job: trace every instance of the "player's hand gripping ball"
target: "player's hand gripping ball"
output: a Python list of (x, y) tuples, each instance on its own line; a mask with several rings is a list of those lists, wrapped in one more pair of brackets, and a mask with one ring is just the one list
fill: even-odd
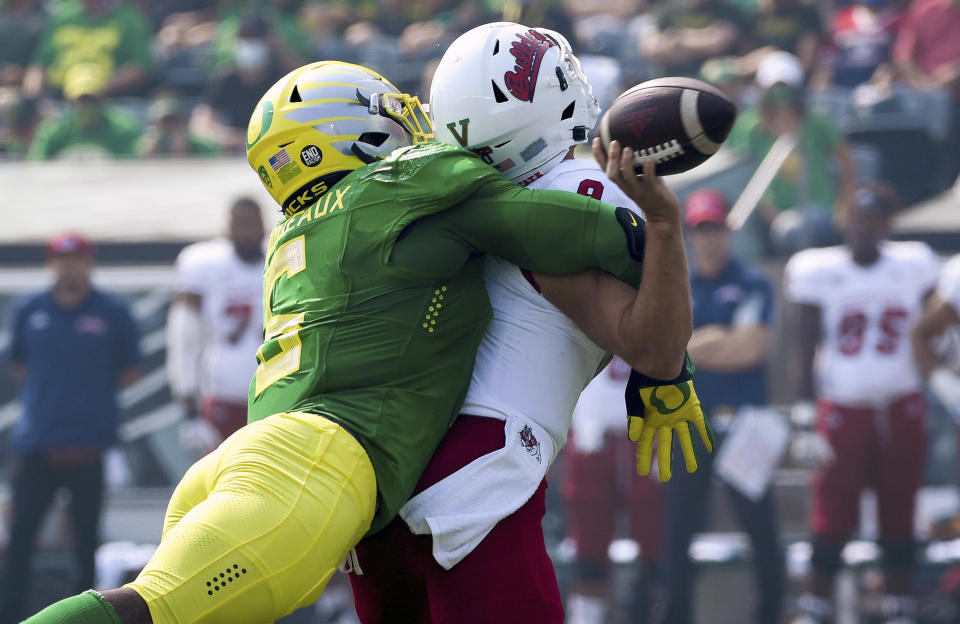
[(736, 117), (736, 107), (730, 99), (716, 88), (704, 82), (689, 78), (667, 77), (641, 83), (621, 94), (603, 116), (599, 126), (599, 135), (605, 152), (611, 140), (617, 140), (621, 145), (633, 148), (635, 172), (641, 174), (644, 158), (653, 157), (656, 163), (656, 175), (667, 175), (685, 172), (702, 163), (715, 153), (729, 134)]

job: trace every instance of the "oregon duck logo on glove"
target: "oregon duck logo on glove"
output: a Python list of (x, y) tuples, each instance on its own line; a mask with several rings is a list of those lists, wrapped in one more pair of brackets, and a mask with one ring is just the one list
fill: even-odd
[(627, 386), (626, 399), (629, 439), (638, 443), (638, 456), (637, 471), (641, 476), (649, 474), (652, 461), (654, 438), (657, 442), (659, 476), (661, 481), (668, 481), (671, 476), (671, 464), (674, 433), (678, 438), (688, 472), (696, 471), (697, 463), (690, 432), (691, 425), (697, 429), (708, 452), (712, 452), (714, 444), (714, 435), (703, 413), (692, 382), (693, 364), (688, 355), (685, 369), (678, 378), (669, 381), (655, 380), (632, 370)]

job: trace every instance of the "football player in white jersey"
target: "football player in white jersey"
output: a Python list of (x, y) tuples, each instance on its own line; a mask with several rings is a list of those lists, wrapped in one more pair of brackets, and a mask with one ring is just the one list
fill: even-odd
[(208, 452), (232, 433), (246, 424), (248, 387), (257, 365), (256, 353), (262, 341), (262, 287), (264, 226), (260, 208), (251, 198), (240, 198), (232, 203), (229, 213), (228, 236), (193, 244), (183, 249), (176, 260), (177, 293), (168, 318), (167, 333), (167, 371), (172, 393), (183, 404), (188, 420), (181, 436), (185, 443), (202, 452)]
[(951, 375), (960, 373), (955, 350), (951, 350), (952, 343), (948, 340), (944, 340), (945, 333), (960, 326), (960, 255), (955, 255), (944, 264), (935, 292), (930, 298), (926, 309), (914, 327), (911, 337), (913, 342), (915, 358), (922, 374), (930, 377), (933, 384), (939, 374)]
[(797, 601), (803, 623), (833, 621), (832, 594), (834, 577), (841, 564), (841, 550), (858, 526), (859, 499), (863, 487), (874, 487), (878, 503), (879, 542), (883, 555), (889, 621), (910, 622), (915, 615), (912, 575), (915, 562), (914, 507), (923, 472), (926, 446), (925, 409), (921, 374), (914, 362), (909, 334), (936, 282), (940, 264), (934, 252), (923, 242), (887, 242), (889, 217), (899, 206), (895, 193), (885, 185), (875, 184), (858, 188), (845, 232), (845, 246), (803, 250), (788, 260), (785, 276), (786, 298), (796, 304), (797, 324), (788, 334), (796, 341), (789, 349), (801, 359), (794, 368), (794, 386), (804, 398), (817, 397), (816, 431), (829, 442), (835, 458), (816, 472), (813, 482), (812, 528), (814, 543), (808, 592)]
[[(618, 185), (645, 199), (646, 242), (632, 239), (646, 258), (639, 292), (599, 271), (565, 276), (532, 274), (492, 256), (485, 259), (484, 276), (494, 315), (477, 355), (470, 389), (459, 415), (425, 472), (415, 494), (389, 528), (360, 542), (347, 563), (361, 622), (497, 622), (562, 623), (563, 607), (542, 532), (546, 471), (565, 442), (577, 396), (613, 352), (650, 377), (672, 379), (680, 369), (691, 328), (689, 289), (678, 199), (653, 175), (653, 161), (647, 161), (643, 179), (620, 173), (632, 169), (632, 152), (624, 149), (625, 160), (617, 158), (620, 147), (612, 143), (606, 171), (594, 161), (572, 160), (572, 146), (585, 140), (599, 113), (589, 85), (565, 39), (555, 32), (506, 23), (481, 25), (454, 41), (439, 64), (431, 88), (431, 111), (438, 140), (471, 149), (508, 177), (524, 185), (579, 193), (637, 210)], [(639, 215), (626, 208), (619, 213), (636, 232), (643, 226)], [(685, 424), (677, 433), (690, 442)], [(595, 144), (593, 154), (606, 161)]]

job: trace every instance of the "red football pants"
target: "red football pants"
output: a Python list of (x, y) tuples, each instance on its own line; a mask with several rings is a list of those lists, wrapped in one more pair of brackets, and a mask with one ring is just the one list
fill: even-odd
[[(361, 541), (356, 548), (361, 574), (349, 574), (358, 615), (363, 624), (385, 624), (399, 622), (406, 624), (488, 624), (561, 624), (564, 618), (562, 603), (552, 563), (546, 551), (541, 523), (545, 510), (545, 480), (526, 504), (498, 523), (477, 548), (450, 570), (445, 570), (432, 558), (432, 537), (413, 535), (399, 516), (382, 531)], [(446, 435), (423, 475), (416, 491), (420, 492), (479, 457), (504, 447), (504, 422), (494, 419), (460, 415)]]

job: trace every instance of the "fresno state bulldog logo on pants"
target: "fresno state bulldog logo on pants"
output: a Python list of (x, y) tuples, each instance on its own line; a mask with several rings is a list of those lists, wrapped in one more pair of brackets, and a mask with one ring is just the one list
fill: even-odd
[(527, 34), (517, 34), (517, 40), (512, 42), (509, 52), (516, 59), (513, 71), (509, 71), (504, 74), (504, 80), (508, 91), (518, 99), (524, 101), (532, 102), (536, 83), (543, 57), (548, 48), (557, 45), (554, 41), (534, 29), (530, 29)]
[(537, 461), (542, 463), (541, 456), (540, 444), (529, 425), (525, 425), (519, 433), (520, 442), (526, 452), (537, 459)]

